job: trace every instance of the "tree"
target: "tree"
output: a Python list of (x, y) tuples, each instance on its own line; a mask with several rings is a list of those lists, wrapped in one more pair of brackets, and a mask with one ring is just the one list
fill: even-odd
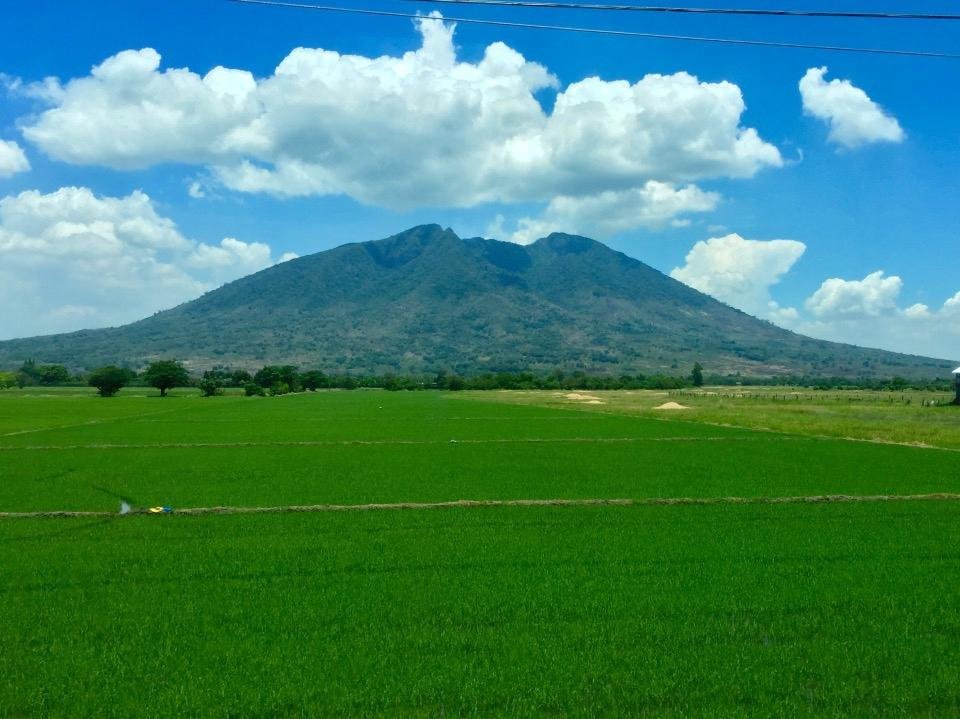
[(703, 374), (703, 368), (698, 361), (696, 362), (691, 373), (691, 379), (694, 387), (702, 387), (704, 383)]
[(114, 395), (123, 387), (127, 385), (134, 375), (130, 370), (110, 365), (99, 368), (90, 373), (88, 380), (88, 385), (96, 387), (101, 397), (109, 397)]
[(254, 374), (253, 383), (265, 389), (279, 385), (282, 381), (280, 367), (268, 365), (263, 367)]
[(36, 368), (36, 373), (39, 384), (44, 385), (57, 385), (65, 383), (70, 380), (70, 373), (65, 366), (55, 364), (50, 365), (42, 365)]
[(902, 391), (909, 386), (909, 382), (904, 378), (899, 376), (895, 376), (885, 383), (883, 388), (892, 391)]
[(270, 396), (274, 396), (287, 394), (291, 391), (290, 386), (284, 382), (278, 382), (270, 387), (267, 391)]
[(2, 371), (4, 372), (0, 372), (0, 389), (6, 389), (14, 387), (17, 383), (18, 375), (14, 372)]
[(279, 366), (268, 366), (263, 367), (254, 375), (253, 382), (258, 385), (271, 391), (272, 394), (283, 394), (293, 391), (298, 391), (300, 384), (300, 378), (296, 367), (291, 365)]
[(150, 385), (160, 390), (161, 397), (165, 397), (168, 389), (178, 386), (184, 386), (190, 384), (190, 379), (186, 369), (178, 362), (174, 360), (162, 360), (151, 363), (141, 376)]
[(206, 377), (198, 383), (198, 388), (201, 390), (202, 396), (207, 397), (223, 394), (220, 381)]
[(17, 383), (21, 388), (29, 384), (31, 385), (39, 383), (39, 372), (36, 364), (33, 359), (28, 359), (24, 361), (19, 370), (22, 379)]
[(328, 386), (328, 379), (324, 372), (317, 370), (310, 370), (300, 375), (300, 379), (303, 389), (310, 391), (314, 391), (319, 388), (324, 388)]
[(338, 375), (330, 378), (329, 386), (344, 389), (351, 390), (356, 388), (359, 386), (356, 378), (351, 375)]
[(245, 395), (249, 397), (250, 396), (263, 396), (267, 393), (264, 388), (254, 382), (250, 381), (252, 382), (247, 382), (244, 386)]

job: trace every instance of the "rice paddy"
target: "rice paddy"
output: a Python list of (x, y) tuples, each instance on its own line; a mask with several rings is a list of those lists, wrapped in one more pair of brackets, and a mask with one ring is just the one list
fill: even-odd
[[(70, 392), (0, 392), (0, 512), (102, 512), (104, 516), (0, 518), (0, 716), (125, 716), (145, 709), (158, 716), (477, 715), (960, 715), (960, 544), (960, 451), (869, 442), (724, 426), (682, 412), (666, 418), (618, 409), (610, 396), (591, 406), (518, 393), (322, 392), (271, 398), (199, 397), (185, 390), (164, 399), (128, 390), (109, 400)], [(191, 508), (286, 508), (320, 505), (337, 510), (188, 514)], [(928, 407), (946, 434), (960, 428), (960, 412)], [(136, 509), (170, 506), (170, 514), (120, 516), (121, 501)], [(769, 498), (816, 498), (826, 494), (870, 500), (767, 502)], [(907, 495), (941, 495), (921, 501), (889, 501)]]

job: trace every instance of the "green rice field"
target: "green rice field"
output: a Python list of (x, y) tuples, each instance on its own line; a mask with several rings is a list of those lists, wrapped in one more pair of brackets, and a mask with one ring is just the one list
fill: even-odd
[[(186, 389), (164, 399), (134, 387), (106, 400), (80, 390), (0, 392), (0, 513), (111, 512), (98, 517), (0, 517), (0, 716), (415, 716), (960, 716), (960, 501), (947, 498), (903, 501), (648, 505), (643, 499), (960, 494), (960, 454), (950, 444), (960, 429), (960, 410), (901, 405), (913, 444), (855, 441), (822, 430), (831, 399), (808, 427), (792, 416), (789, 431), (773, 431), (745, 401), (740, 423), (727, 402), (679, 398), (691, 411), (654, 414), (651, 404), (675, 397), (572, 399), (550, 393), (318, 392), (268, 398), (200, 397)], [(201, 507), (264, 507), (448, 502), (460, 500), (637, 499), (627, 506), (502, 506), (179, 516), (177, 510)], [(843, 409), (845, 421), (891, 426), (900, 410), (883, 407), (883, 420)], [(119, 516), (121, 500), (137, 508), (169, 505), (171, 514)]]

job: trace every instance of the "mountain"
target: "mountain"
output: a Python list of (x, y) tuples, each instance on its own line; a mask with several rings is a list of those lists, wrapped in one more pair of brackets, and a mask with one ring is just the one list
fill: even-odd
[(605, 373), (686, 373), (696, 360), (710, 372), (740, 372), (753, 375), (793, 374), (930, 377), (948, 375), (949, 362), (809, 339), (745, 314), (668, 277), (641, 262), (587, 238), (556, 233), (527, 246), (479, 238), (461, 239), (450, 230), (427, 224), (379, 241), (349, 244), (277, 265), (230, 283), (195, 300), (125, 326), (0, 342), (0, 367), (15, 366), (27, 358), (82, 368), (112, 362), (138, 366), (159, 357), (175, 357), (200, 370), (217, 364), (244, 367), (286, 363), (332, 371), (367, 372), (423, 372), (444, 369), (465, 373), (511, 369), (548, 370), (558, 368)]

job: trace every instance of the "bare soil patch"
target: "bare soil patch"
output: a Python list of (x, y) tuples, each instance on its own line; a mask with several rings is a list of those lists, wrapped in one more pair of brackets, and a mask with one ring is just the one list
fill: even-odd
[(593, 395), (571, 392), (563, 395), (566, 399), (580, 401), (584, 401), (596, 403), (602, 403), (599, 397)]
[(690, 409), (690, 407), (681, 404), (673, 401), (670, 401), (653, 408), (656, 410), (681, 410)]

